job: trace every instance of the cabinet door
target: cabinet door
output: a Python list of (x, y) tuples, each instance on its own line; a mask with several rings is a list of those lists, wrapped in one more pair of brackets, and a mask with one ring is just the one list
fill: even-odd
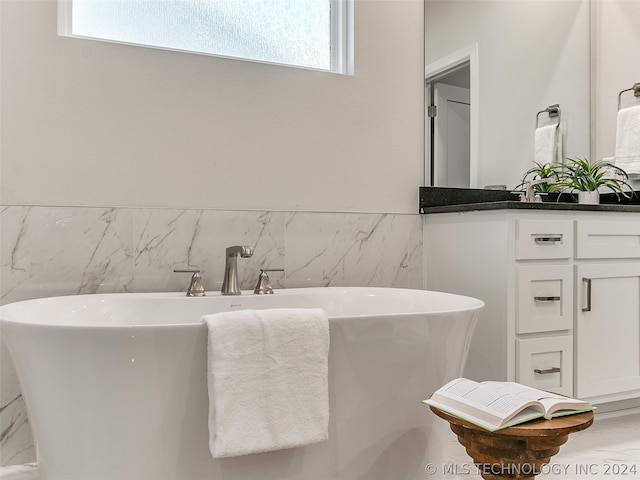
[(581, 398), (609, 395), (613, 400), (640, 396), (640, 263), (600, 264), (578, 265), (577, 270), (577, 319), (575, 327), (576, 345), (577, 395)]

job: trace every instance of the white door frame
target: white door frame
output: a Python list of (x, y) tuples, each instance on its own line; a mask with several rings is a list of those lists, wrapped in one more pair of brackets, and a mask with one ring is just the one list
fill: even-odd
[[(468, 63), (470, 70), (470, 188), (479, 188), (478, 181), (478, 159), (479, 117), (478, 113), (479, 109), (478, 101), (479, 97), (478, 60), (478, 44), (474, 43), (443, 58), (426, 66), (425, 69), (425, 82), (436, 76), (463, 64)], [(431, 185), (431, 174), (429, 152), (432, 139), (428, 126), (425, 130), (425, 172), (424, 185)], [(425, 112), (425, 125), (429, 124), (426, 110)]]

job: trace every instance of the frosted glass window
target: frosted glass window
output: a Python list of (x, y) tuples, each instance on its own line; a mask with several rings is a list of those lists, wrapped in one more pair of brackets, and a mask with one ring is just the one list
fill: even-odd
[(338, 10), (342, 8), (341, 1), (331, 0), (66, 0), (61, 14), (69, 17), (62, 21), (62, 33), (67, 35), (239, 58), (325, 70), (342, 70), (335, 49), (340, 47), (337, 36), (341, 36), (342, 27), (336, 25), (343, 17)]

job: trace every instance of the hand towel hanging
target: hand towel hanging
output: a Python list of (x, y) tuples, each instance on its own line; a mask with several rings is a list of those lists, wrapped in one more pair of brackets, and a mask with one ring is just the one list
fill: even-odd
[(615, 151), (615, 163), (630, 175), (640, 175), (640, 104), (635, 106), (624, 108), (618, 111), (617, 121)]
[(318, 309), (272, 309), (268, 310), (247, 310), (206, 315), (203, 319), (208, 327), (208, 370), (210, 449), (213, 457), (229, 457), (301, 446), (328, 439), (328, 371), (329, 327), (325, 311)]

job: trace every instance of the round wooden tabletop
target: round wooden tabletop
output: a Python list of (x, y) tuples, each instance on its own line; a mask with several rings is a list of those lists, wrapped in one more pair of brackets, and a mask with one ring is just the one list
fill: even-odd
[[(538, 419), (517, 425), (498, 430), (490, 433), (496, 435), (502, 435), (528, 437), (562, 436), (588, 428), (593, 422), (594, 416), (593, 411), (558, 417), (551, 419)], [(488, 431), (483, 428), (431, 406), (431, 410), (437, 415), (453, 424), (473, 430)]]

